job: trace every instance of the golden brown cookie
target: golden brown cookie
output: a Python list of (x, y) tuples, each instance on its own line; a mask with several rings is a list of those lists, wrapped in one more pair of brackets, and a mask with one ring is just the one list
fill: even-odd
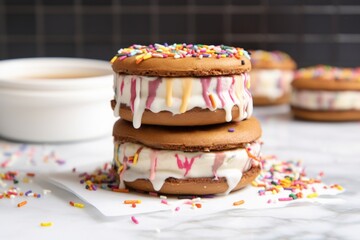
[(291, 109), (294, 116), (295, 117), (301, 119), (312, 121), (326, 121), (331, 122), (350, 121), (356, 121), (360, 120), (360, 111), (356, 110), (338, 111), (322, 111), (310, 110), (299, 108), (292, 106)]
[(291, 105), (294, 116), (302, 119), (318, 121), (349, 121), (360, 120), (360, 68), (341, 68), (322, 65), (300, 69), (297, 73), (296, 77), (292, 84), (293, 88), (291, 99)]
[(165, 126), (145, 125), (138, 129), (131, 128), (131, 123), (123, 120), (118, 120), (115, 124), (113, 130), (114, 141), (139, 143), (152, 148), (172, 150), (191, 151), (215, 151), (232, 149), (242, 147), (246, 144), (260, 138), (262, 132), (259, 121), (256, 118), (252, 117), (251, 118), (240, 122), (233, 122), (225, 124), (221, 124), (191, 127), (173, 127)]
[(167, 45), (154, 44), (149, 46), (137, 45), (133, 45), (127, 48), (120, 49), (117, 55), (112, 60), (112, 66), (114, 71), (120, 74), (149, 76), (170, 77), (196, 77), (226, 75), (238, 75), (242, 73), (247, 72), (251, 69), (251, 64), (247, 52), (241, 48), (236, 48), (222, 45), (218, 46), (210, 45), (177, 44)]
[(294, 71), (296, 67), (295, 61), (286, 53), (279, 51), (269, 51), (258, 50), (254, 51), (251, 51), (252, 55), (251, 59), (252, 67), (252, 71), (250, 72), (251, 82), (251, 86), (250, 90), (252, 94), (254, 105), (265, 106), (283, 104), (289, 102), (290, 89), (290, 85), (294, 77)]
[(258, 162), (262, 143), (258, 140), (262, 134), (259, 122), (254, 117), (245, 121), (197, 127), (172, 127), (148, 125), (144, 125), (139, 129), (134, 129), (129, 122), (119, 119), (114, 126), (114, 169), (118, 174), (120, 182), (120, 187), (128, 187), (143, 191), (153, 191), (168, 194), (193, 194), (198, 195), (226, 193), (240, 189), (256, 178), (260, 170)]

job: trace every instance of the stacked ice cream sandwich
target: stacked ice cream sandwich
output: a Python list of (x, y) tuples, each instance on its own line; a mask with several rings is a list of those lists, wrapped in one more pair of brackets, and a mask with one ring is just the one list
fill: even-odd
[(114, 143), (114, 167), (120, 182), (120, 188), (130, 188), (141, 191), (180, 195), (185, 194), (199, 195), (228, 193), (242, 188), (256, 178), (260, 171), (258, 161), (261, 145), (260, 141), (261, 131), (259, 122), (251, 116), (253, 107), (252, 97), (249, 91), (250, 81), (248, 73), (251, 69), (250, 56), (244, 49), (221, 45), (179, 44), (167, 45), (155, 44), (150, 46), (134, 45), (119, 50), (117, 55), (111, 60), (114, 73), (114, 98), (111, 103), (116, 116), (120, 116), (113, 129)]

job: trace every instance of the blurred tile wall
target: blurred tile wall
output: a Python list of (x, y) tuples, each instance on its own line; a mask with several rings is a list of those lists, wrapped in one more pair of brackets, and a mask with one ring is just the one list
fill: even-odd
[(341, 66), (360, 66), (360, 0), (195, 0), (0, 0), (0, 59), (41, 56), (57, 56), (93, 58), (109, 60), (120, 47), (125, 47), (134, 43), (147, 44), (155, 42), (162, 43), (202, 43), (235, 45), (249, 49), (281, 50), (287, 52), (294, 57), (301, 67), (320, 63)]

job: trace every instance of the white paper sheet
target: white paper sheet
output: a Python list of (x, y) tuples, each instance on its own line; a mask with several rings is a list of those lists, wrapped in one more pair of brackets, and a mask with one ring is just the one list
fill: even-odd
[[(287, 206), (292, 204), (309, 203), (336, 204), (343, 203), (342, 199), (335, 196), (343, 191), (335, 188), (330, 188), (324, 189), (325, 183), (318, 183), (310, 185), (309, 188), (303, 191), (304, 198), (298, 199), (291, 201), (279, 201), (279, 198), (285, 198), (289, 196), (290, 190), (285, 190), (275, 194), (268, 193), (262, 196), (258, 194), (259, 188), (251, 186), (225, 196), (216, 196), (213, 198), (205, 198), (188, 200), (178, 199), (175, 197), (170, 197), (165, 200), (167, 204), (162, 203), (164, 199), (154, 196), (135, 192), (125, 193), (112, 192), (112, 191), (99, 188), (95, 191), (86, 190), (83, 184), (80, 184), (80, 180), (78, 173), (64, 172), (53, 174), (50, 178), (54, 184), (75, 194), (84, 201), (98, 209), (104, 216), (122, 216), (161, 211), (172, 211), (176, 214), (186, 214), (190, 212), (193, 214), (207, 214), (234, 209), (256, 209), (275, 208)], [(142, 200), (134, 209), (130, 204), (123, 204), (124, 200)], [(315, 187), (318, 197), (312, 198), (305, 197), (312, 192), (312, 187)], [(90, 172), (100, 166), (89, 166), (84, 169)], [(233, 203), (241, 200), (245, 200), (243, 204), (234, 207)], [(201, 203), (201, 208), (196, 207), (195, 203)]]

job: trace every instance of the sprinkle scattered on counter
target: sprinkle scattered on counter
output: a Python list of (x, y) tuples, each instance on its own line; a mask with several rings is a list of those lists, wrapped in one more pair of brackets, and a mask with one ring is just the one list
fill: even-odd
[(119, 192), (126, 193), (130, 191), (127, 189), (122, 189), (118, 188), (118, 184), (116, 184), (116, 175), (113, 171), (110, 164), (106, 163), (102, 167), (97, 169), (91, 173), (84, 172), (84, 173), (79, 174), (80, 182), (82, 184), (84, 184), (85, 188), (90, 191), (95, 191), (99, 188), (116, 192)]
[(69, 204), (74, 207), (80, 208), (84, 208), (86, 206), (84, 204), (71, 201), (70, 200)]
[(139, 224), (139, 221), (134, 217), (136, 216), (132, 216), (131, 219), (133, 223), (138, 224)]
[(321, 178), (325, 175), (321, 171), (316, 178), (311, 178), (307, 177), (306, 173), (301, 161), (284, 161), (278, 160), (276, 156), (269, 156), (264, 158), (263, 158), (261, 162), (263, 170), (256, 180), (252, 182), (252, 186), (260, 188), (257, 193), (261, 197), (266, 196), (269, 198), (266, 203), (286, 202), (306, 198), (310, 199), (319, 197), (320, 195), (319, 191), (322, 191), (332, 189), (336, 189), (340, 191), (345, 190), (339, 184), (335, 184), (328, 186), (321, 182)]
[(49, 227), (53, 226), (53, 223), (51, 222), (41, 222), (40, 225), (42, 227)]
[[(302, 161), (281, 161), (275, 155), (258, 158), (263, 170), (251, 185), (259, 189), (257, 192), (259, 201), (264, 201), (265, 204), (274, 204), (281, 203), (285, 204), (292, 201), (302, 199), (312, 201), (328, 191), (344, 191), (343, 187), (338, 184), (328, 185), (323, 184), (321, 180), (325, 173), (321, 172), (314, 178), (310, 178), (306, 176), (305, 169), (302, 165)], [(83, 173), (79, 174), (81, 184), (84, 184), (86, 189), (93, 191), (99, 188), (122, 193), (128, 193), (129, 189), (119, 189), (114, 172), (113, 172), (110, 164), (106, 164), (101, 167), (96, 169), (93, 173)], [(177, 196), (178, 201), (174, 201), (174, 196), (170, 197), (154, 192), (138, 192), (152, 196), (160, 199), (159, 204), (168, 205), (175, 212), (179, 211), (181, 206), (187, 206), (186, 208), (195, 210), (202, 208), (206, 208), (206, 198), (214, 198), (216, 195), (206, 195), (202, 196), (188, 195), (183, 195)], [(143, 201), (139, 199), (127, 199), (122, 202), (131, 206), (131, 208), (135, 208)], [(245, 204), (246, 199), (241, 199), (232, 203), (235, 208)], [(131, 219), (135, 224), (139, 224), (135, 217)]]
[(27, 203), (27, 201), (23, 201), (19, 203), (18, 202), (17, 207), (20, 207), (18, 208), (25, 206)]
[(138, 199), (136, 200), (124, 200), (124, 202), (122, 203), (127, 204), (135, 204), (133, 203), (137, 204), (140, 204), (141, 202), (142, 201)]
[[(22, 191), (19, 187), (15, 187), (14, 185), (18, 185), (19, 183), (23, 183), (27, 184), (31, 182), (25, 177), (23, 176), (31, 176), (32, 178), (36, 175), (32, 173), (30, 173), (20, 174), (19, 172), (15, 171), (6, 171), (8, 172), (0, 173), (0, 187), (4, 189), (0, 194), (0, 199), (29, 198), (40, 198), (43, 196), (39, 193), (33, 192), (33, 190), (29, 189), (31, 190)], [(16, 205), (18, 208), (25, 206), (28, 202), (26, 201), (22, 201)], [(21, 177), (24, 181), (20, 181)], [(8, 185), (12, 185), (10, 186), (8, 188)]]
[(47, 164), (50, 163), (54, 163), (58, 165), (63, 165), (67, 162), (60, 158), (54, 150), (49, 150), (46, 146), (40, 147), (36, 147), (32, 145), (25, 144), (21, 144), (9, 143), (0, 142), (0, 167), (5, 168), (10, 167), (18, 161), (25, 162), (30, 165), (34, 166), (38, 166), (38, 165), (43, 163)]
[(238, 206), (243, 204), (246, 202), (244, 200), (240, 200), (235, 202), (234, 201), (233, 206)]

